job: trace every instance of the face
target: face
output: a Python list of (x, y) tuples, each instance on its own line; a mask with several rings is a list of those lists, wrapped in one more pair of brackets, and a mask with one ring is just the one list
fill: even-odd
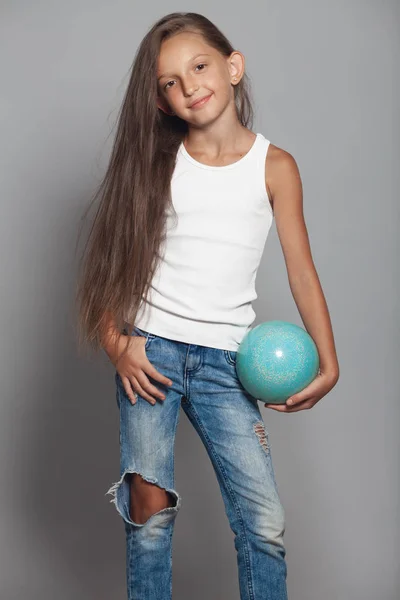
[[(215, 49), (207, 44), (201, 35), (194, 33), (182, 32), (166, 40), (162, 43), (157, 66), (158, 88), (157, 106), (167, 114), (174, 113), (186, 121), (195, 123), (214, 117), (224, 110), (229, 103), (234, 101), (234, 91), (233, 86), (240, 82), (244, 69), (244, 58), (240, 52), (235, 51), (228, 57), (223, 56)], [(195, 101), (205, 98), (200, 104), (192, 105)]]

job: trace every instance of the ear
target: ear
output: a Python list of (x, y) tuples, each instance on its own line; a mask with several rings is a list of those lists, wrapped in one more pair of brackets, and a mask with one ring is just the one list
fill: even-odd
[(233, 80), (232, 83), (236, 85), (242, 79), (244, 72), (245, 66), (245, 62), (244, 55), (240, 51), (234, 50), (230, 55), (227, 60), (227, 64), (229, 71), (230, 76)]

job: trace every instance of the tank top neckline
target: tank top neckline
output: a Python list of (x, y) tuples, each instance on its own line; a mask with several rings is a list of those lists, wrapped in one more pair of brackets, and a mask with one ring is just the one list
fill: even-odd
[(225, 165), (208, 165), (200, 162), (193, 158), (186, 149), (182, 140), (178, 150), (187, 160), (196, 166), (203, 169), (220, 171), (225, 170), (232, 169), (237, 167), (250, 158), (254, 152), (256, 148), (258, 140), (262, 137), (262, 133), (256, 133), (256, 136), (251, 147), (250, 148), (247, 153), (238, 160), (232, 163)]

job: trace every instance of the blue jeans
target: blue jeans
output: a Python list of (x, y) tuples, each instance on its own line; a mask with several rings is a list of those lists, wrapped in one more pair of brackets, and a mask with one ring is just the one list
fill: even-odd
[[(171, 388), (149, 378), (166, 396), (164, 402), (157, 398), (153, 406), (140, 395), (133, 406), (124, 389), (120, 375), (116, 371), (117, 400), (120, 416), (120, 479), (107, 491), (123, 519), (126, 536), (126, 567), (128, 600), (172, 600), (172, 538), (175, 519), (181, 505), (181, 497), (174, 487), (174, 441), (181, 406), (202, 440), (213, 465), (220, 488), (230, 526), (235, 535), (240, 595), (241, 600), (287, 600), (285, 549), (283, 541), (285, 526), (284, 510), (279, 497), (272, 463), (269, 436), (259, 409), (257, 400), (246, 392), (238, 379), (235, 368), (236, 352), (181, 342), (158, 336), (135, 327), (132, 334), (146, 336), (145, 349), (149, 361), (163, 374), (173, 381)], [(168, 491), (174, 499), (174, 504), (154, 513), (143, 523), (135, 523), (130, 516), (130, 490), (129, 477), (130, 473), (138, 473), (145, 479)]]

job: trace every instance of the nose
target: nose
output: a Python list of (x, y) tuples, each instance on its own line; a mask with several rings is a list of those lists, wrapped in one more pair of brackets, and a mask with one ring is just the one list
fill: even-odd
[(186, 79), (188, 80), (183, 81), (183, 90), (186, 96), (187, 95), (192, 95), (198, 90), (199, 86), (199, 85), (192, 80), (190, 79)]

